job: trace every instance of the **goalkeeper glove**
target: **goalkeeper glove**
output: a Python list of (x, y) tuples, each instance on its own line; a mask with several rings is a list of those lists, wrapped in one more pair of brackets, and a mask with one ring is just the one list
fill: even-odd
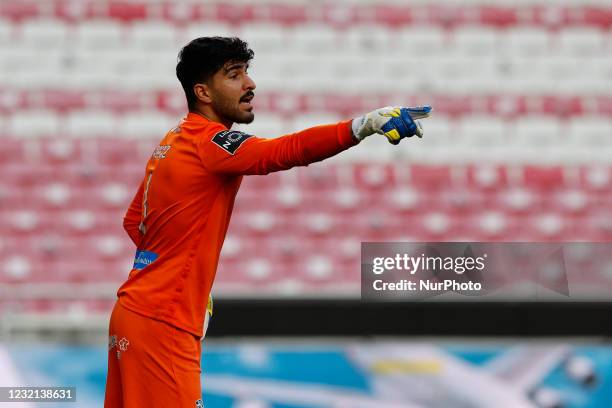
[(410, 108), (402, 107), (388, 107), (377, 109), (363, 116), (356, 118), (352, 121), (352, 127), (353, 135), (360, 141), (369, 136), (376, 133), (386, 136), (390, 143), (397, 144), (404, 138), (416, 135), (420, 138), (423, 136), (423, 131), (419, 122), (415, 122), (415, 119), (421, 119), (429, 117), (432, 109), (429, 105), (421, 107)]

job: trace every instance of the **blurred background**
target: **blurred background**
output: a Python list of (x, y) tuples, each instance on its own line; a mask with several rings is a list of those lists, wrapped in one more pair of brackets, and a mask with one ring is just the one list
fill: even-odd
[(423, 1), (231, 1), (0, 0), (0, 367), (0, 385), (76, 385), (80, 407), (102, 406), (106, 366), (107, 323), (117, 290), (131, 269), (135, 248), (122, 229), (122, 217), (144, 173), (146, 161), (162, 136), (186, 114), (185, 98), (174, 72), (178, 50), (193, 38), (208, 35), (238, 35), (256, 51), (250, 74), (256, 83), (255, 123), (241, 129), (263, 137), (273, 137), (314, 125), (347, 119), (385, 105), (433, 105), (434, 115), (423, 122), (426, 138), (391, 146), (382, 138), (373, 138), (327, 162), (272, 175), (245, 177), (237, 202), (214, 288), (215, 312), (205, 345), (202, 379), (207, 407), (271, 408), (312, 407), (612, 407), (612, 350), (605, 340), (612, 333), (612, 253), (594, 259), (582, 253), (581, 297), (568, 302), (420, 303), (375, 305), (360, 302), (360, 243), (364, 241), (445, 241), (604, 242), (612, 239), (612, 6), (606, 0)]

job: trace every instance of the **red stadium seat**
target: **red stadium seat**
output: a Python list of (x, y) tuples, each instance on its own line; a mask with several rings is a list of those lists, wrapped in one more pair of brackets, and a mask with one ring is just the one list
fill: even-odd
[(494, 190), (506, 187), (508, 184), (508, 175), (505, 166), (491, 166), (471, 165), (467, 167), (467, 180), (469, 188), (480, 189)]
[(393, 189), (396, 183), (395, 176), (392, 165), (386, 164), (375, 165), (373, 164), (369, 164), (365, 165), (358, 165), (354, 166), (356, 186), (362, 189), (380, 190), (381, 189)]
[(593, 191), (597, 191), (608, 192), (612, 190), (612, 169), (607, 166), (593, 166), (591, 167), (584, 167), (580, 169), (580, 183), (582, 188)]
[(40, 15), (40, 10), (41, 4), (37, 1), (24, 1), (8, 0), (10, 1), (5, 1), (0, 4), (0, 16), (1, 16), (7, 19), (16, 20), (23, 20), (27, 18), (31, 18)]
[(524, 180), (525, 186), (539, 190), (545, 190), (558, 189), (564, 186), (564, 178), (563, 169), (560, 167), (546, 167), (548, 168), (533, 166), (525, 166), (524, 171)]
[[(96, 142), (97, 159), (99, 163), (106, 165), (118, 165), (126, 163), (131, 164), (135, 159), (139, 157), (139, 145), (137, 141), (124, 139), (112, 138), (99, 138)], [(143, 168), (145, 164), (143, 163)]]
[(410, 185), (421, 190), (431, 190), (444, 189), (450, 187), (452, 184), (452, 169), (447, 166), (433, 166), (413, 165), (405, 170), (409, 170), (410, 180)]

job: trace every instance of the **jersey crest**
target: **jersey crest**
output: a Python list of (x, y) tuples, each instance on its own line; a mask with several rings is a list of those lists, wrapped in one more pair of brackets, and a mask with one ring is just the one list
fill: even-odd
[(152, 155), (154, 159), (162, 159), (166, 158), (166, 154), (167, 154), (171, 147), (171, 145), (162, 145), (156, 147)]
[(242, 143), (252, 136), (243, 132), (231, 130), (226, 130), (217, 133), (212, 139), (213, 144), (214, 143), (230, 154), (234, 154), (237, 149), (239, 148)]

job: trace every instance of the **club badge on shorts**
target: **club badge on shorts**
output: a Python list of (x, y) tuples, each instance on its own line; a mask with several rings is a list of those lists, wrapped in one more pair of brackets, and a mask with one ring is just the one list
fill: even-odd
[(122, 338), (118, 341), (116, 335), (113, 335), (109, 336), (109, 340), (108, 347), (110, 352), (114, 347), (116, 350), (116, 355), (117, 359), (121, 359), (121, 353), (127, 351), (129, 344), (129, 343), (128, 339), (124, 337)]

